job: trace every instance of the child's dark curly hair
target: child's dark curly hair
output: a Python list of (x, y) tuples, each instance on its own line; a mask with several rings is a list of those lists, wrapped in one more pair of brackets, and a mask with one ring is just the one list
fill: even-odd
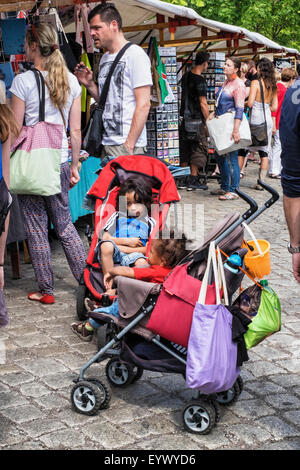
[(183, 259), (186, 254), (186, 243), (189, 241), (183, 233), (180, 239), (175, 237), (173, 230), (170, 234), (170, 238), (166, 239), (161, 239), (157, 240), (158, 242), (156, 246), (157, 254), (165, 259), (167, 266), (173, 268)]
[(135, 192), (135, 202), (144, 204), (147, 208), (149, 212), (153, 201), (152, 194), (152, 188), (150, 182), (146, 179), (141, 176), (137, 175), (135, 176), (131, 176), (128, 178), (121, 184), (119, 192), (119, 196), (123, 196), (127, 193)]

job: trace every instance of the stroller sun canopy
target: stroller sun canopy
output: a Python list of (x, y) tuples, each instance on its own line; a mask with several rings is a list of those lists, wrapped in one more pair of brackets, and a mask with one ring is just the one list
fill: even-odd
[(152, 187), (159, 192), (158, 201), (161, 204), (165, 204), (179, 201), (180, 199), (173, 176), (167, 166), (156, 158), (143, 155), (131, 155), (129, 156), (121, 156), (111, 161), (104, 167), (96, 181), (90, 189), (88, 195), (104, 200), (107, 196), (108, 192), (113, 186), (113, 182), (121, 169), (122, 173), (133, 175), (134, 174), (143, 175), (152, 179)]

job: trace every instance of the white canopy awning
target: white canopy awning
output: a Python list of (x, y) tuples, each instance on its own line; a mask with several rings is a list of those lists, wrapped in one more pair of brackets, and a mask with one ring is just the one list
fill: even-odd
[[(240, 48), (242, 53), (252, 53), (258, 49), (261, 53), (270, 49), (279, 53), (300, 54), (297, 50), (281, 46), (258, 33), (251, 32), (244, 28), (204, 18), (197, 14), (193, 9), (157, 0), (113, 0), (122, 17), (124, 33), (127, 38), (138, 44), (148, 43), (150, 34), (155, 35), (160, 43), (167, 46), (176, 45), (179, 54), (188, 53), (194, 50), (197, 46), (202, 47), (207, 46), (211, 50), (221, 50), (231, 52)], [(0, 0), (0, 11), (9, 11), (30, 10), (36, 2), (32, 0)], [(70, 0), (53, 0), (52, 5), (60, 7), (73, 5), (76, 1)], [(40, 8), (47, 8), (50, 0), (44, 0)], [(100, 2), (88, 3), (92, 7)]]

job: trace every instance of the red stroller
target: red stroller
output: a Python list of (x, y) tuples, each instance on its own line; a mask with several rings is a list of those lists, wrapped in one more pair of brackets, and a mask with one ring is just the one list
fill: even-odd
[(95, 202), (95, 229), (87, 259), (87, 265), (84, 271), (83, 277), (80, 282), (77, 295), (77, 313), (79, 320), (85, 320), (87, 312), (84, 301), (86, 297), (90, 297), (103, 305), (107, 305), (115, 297), (111, 296), (103, 295), (105, 291), (101, 267), (95, 255), (95, 250), (98, 240), (99, 234), (112, 214), (116, 209), (116, 205), (120, 184), (127, 178), (133, 175), (141, 175), (150, 181), (152, 188), (155, 210), (150, 215), (155, 219), (156, 223), (150, 235), (146, 256), (150, 250), (151, 242), (157, 232), (163, 228), (171, 204), (179, 201), (180, 199), (173, 176), (167, 166), (157, 158), (141, 155), (135, 155), (133, 156), (121, 156), (110, 161), (101, 172), (98, 178), (89, 191), (87, 197)]

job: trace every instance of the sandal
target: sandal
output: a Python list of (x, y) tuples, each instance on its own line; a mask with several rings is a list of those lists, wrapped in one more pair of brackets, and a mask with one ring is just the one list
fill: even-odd
[(219, 196), (219, 200), (233, 200), (238, 199), (238, 196), (232, 193), (226, 193), (226, 194)]
[(85, 327), (85, 323), (87, 322), (79, 322), (81, 323), (75, 322), (77, 323), (72, 323), (71, 326), (72, 331), (83, 341), (88, 342), (90, 342), (92, 339), (94, 331), (92, 330), (87, 330)]
[(42, 297), (37, 298), (33, 298), (34, 295), (41, 294), (40, 290), (36, 292), (30, 292), (27, 297), (29, 300), (33, 301), (37, 301), (44, 304), (51, 304), (55, 303), (55, 300), (53, 295), (47, 294), (42, 295)]
[(211, 177), (218, 176), (220, 176), (220, 172), (214, 171), (211, 175)]

